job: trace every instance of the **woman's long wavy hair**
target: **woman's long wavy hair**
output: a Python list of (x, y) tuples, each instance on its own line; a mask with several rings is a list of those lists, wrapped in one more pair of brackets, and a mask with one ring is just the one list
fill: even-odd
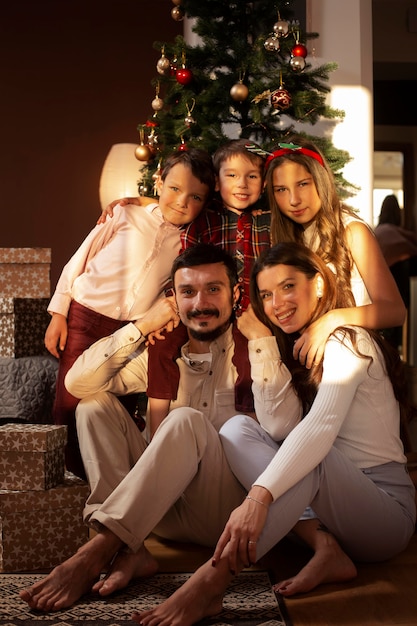
[[(319, 299), (307, 325), (309, 325), (331, 310), (348, 306), (352, 296), (350, 290), (342, 290), (338, 287), (336, 277), (319, 256), (303, 244), (295, 242), (283, 242), (275, 245), (261, 256), (253, 266), (250, 285), (250, 297), (252, 306), (256, 315), (271, 331), (277, 341), (282, 360), (291, 373), (293, 386), (302, 404), (304, 415), (308, 412), (316, 394), (318, 386), (322, 376), (322, 362), (316, 364), (309, 370), (293, 357), (293, 344), (299, 333), (287, 334), (269, 320), (265, 313), (257, 282), (258, 275), (265, 269), (280, 265), (292, 266), (311, 280), (319, 273), (323, 280), (323, 296)], [(395, 397), (399, 402), (403, 411), (408, 411), (406, 380), (403, 363), (397, 351), (388, 344), (380, 334), (367, 328), (367, 331), (379, 347), (384, 357), (386, 371), (393, 386)], [(371, 359), (359, 351), (354, 328), (341, 327), (333, 331), (348, 337), (356, 353), (363, 358)]]
[[(321, 207), (315, 219), (318, 244), (316, 251), (326, 264), (332, 264), (337, 272), (337, 283), (341, 290), (350, 290), (352, 268), (353, 264), (352, 257), (346, 237), (343, 214), (357, 217), (354, 211), (349, 207), (341, 203), (338, 193), (333, 173), (320, 150), (311, 142), (299, 135), (291, 136), (288, 141), (302, 147), (307, 148), (320, 155), (323, 161), (323, 165), (313, 157), (303, 154), (296, 150), (271, 160), (265, 175), (266, 188), (269, 206), (271, 213), (271, 238), (272, 244), (284, 241), (294, 241), (303, 243), (304, 228), (280, 212), (274, 193), (273, 184), (273, 174), (276, 168), (286, 161), (294, 162), (303, 166), (311, 175), (321, 202)], [(351, 306), (355, 305), (353, 295)]]

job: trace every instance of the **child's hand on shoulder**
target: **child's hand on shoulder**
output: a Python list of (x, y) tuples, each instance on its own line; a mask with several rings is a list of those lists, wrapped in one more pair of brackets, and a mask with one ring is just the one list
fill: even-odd
[(122, 206), (125, 206), (129, 204), (133, 204), (139, 206), (145, 206), (155, 201), (153, 198), (143, 197), (124, 197), (126, 198), (117, 199), (113, 201), (103, 209), (101, 214), (97, 221), (97, 225), (102, 224), (106, 222), (107, 217), (112, 218), (114, 214), (114, 207), (119, 204)]
[(311, 369), (314, 365), (318, 365), (321, 361), (323, 357), (326, 343), (329, 337), (334, 330), (344, 322), (340, 318), (339, 312), (343, 314), (343, 310), (339, 309), (335, 309), (328, 312), (305, 329), (301, 336), (294, 342), (293, 353), (294, 358), (299, 360), (307, 369)]

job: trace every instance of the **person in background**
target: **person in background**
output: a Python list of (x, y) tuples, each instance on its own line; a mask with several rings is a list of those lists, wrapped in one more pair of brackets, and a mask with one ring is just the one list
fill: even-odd
[[(417, 259), (417, 237), (415, 233), (402, 227), (402, 212), (397, 197), (393, 194), (389, 194), (383, 199), (378, 224), (375, 228), (375, 235), (381, 248), (382, 253), (391, 271), (405, 305), (408, 311), (410, 303), (410, 276), (412, 272), (411, 266), (413, 257)], [(383, 329), (383, 334), (389, 342), (403, 353), (403, 326), (395, 326), (395, 327)]]
[[(260, 423), (241, 415), (231, 418), (220, 429), (222, 444), (233, 472), (247, 491), (245, 499), (232, 513), (218, 542), (212, 558), (203, 565), (172, 595), (156, 608), (132, 616), (142, 626), (158, 624), (189, 626), (221, 611), (223, 597), (231, 581), (242, 569), (257, 561), (292, 529), (304, 525), (301, 535), (314, 535), (318, 543), (310, 563), (292, 580), (277, 583), (276, 590), (287, 595), (309, 591), (324, 582), (334, 581), (334, 544), (339, 543), (348, 560), (376, 562), (391, 558), (404, 550), (415, 531), (416, 511), (414, 486), (408, 474), (400, 432), (400, 408), (407, 403), (403, 366), (398, 354), (377, 332), (355, 325), (343, 325), (334, 330), (325, 345), (323, 358), (308, 370), (293, 355), (293, 341), (310, 325), (338, 306), (343, 306), (347, 295), (338, 289), (336, 276), (316, 254), (300, 243), (288, 242), (275, 245), (255, 264), (251, 300), (253, 306), (238, 319), (239, 328), (247, 336), (252, 367), (256, 414)], [(299, 521), (301, 514), (309, 505), (320, 518)], [(299, 404), (298, 420), (288, 407), (294, 397)]]
[(214, 191), (215, 180), (211, 157), (203, 150), (191, 149), (185, 152), (178, 151), (167, 159), (160, 178), (157, 182), (159, 201), (150, 204), (141, 211), (131, 205), (115, 207), (113, 219), (96, 226), (90, 233), (63, 269), (48, 308), (52, 317), (45, 335), (45, 345), (51, 354), (60, 359), (54, 407), (54, 423), (68, 426), (68, 440), (65, 455), (67, 469), (85, 479), (85, 471), (79, 451), (75, 422), (75, 410), (79, 400), (64, 388), (65, 375), (78, 356), (95, 341), (110, 334), (129, 321), (140, 321), (157, 299), (164, 296), (164, 289), (169, 279), (172, 262), (180, 250), (180, 231), (202, 211)]

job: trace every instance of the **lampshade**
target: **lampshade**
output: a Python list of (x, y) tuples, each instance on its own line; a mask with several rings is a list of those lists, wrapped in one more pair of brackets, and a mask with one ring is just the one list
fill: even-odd
[(112, 146), (106, 158), (101, 175), (99, 189), (100, 204), (103, 209), (114, 200), (125, 197), (134, 197), (138, 196), (138, 183), (141, 179), (141, 170), (144, 163), (137, 160), (135, 156), (135, 150), (138, 144), (128, 143), (120, 143)]

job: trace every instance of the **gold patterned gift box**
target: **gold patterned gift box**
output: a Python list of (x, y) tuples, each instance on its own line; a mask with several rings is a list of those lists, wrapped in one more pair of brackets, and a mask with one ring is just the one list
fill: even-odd
[(47, 490), (61, 483), (64, 477), (64, 449), (67, 438), (67, 430), (66, 426), (34, 424), (18, 424), (11, 423), (0, 426), (0, 489), (7, 490), (32, 490), (36, 491)]
[(63, 483), (45, 491), (22, 491), (0, 490), (0, 571), (5, 572), (29, 571), (54, 567), (69, 557), (88, 540), (88, 528), (83, 524), (82, 511), (89, 492), (88, 484), (67, 471)]
[(28, 298), (50, 298), (50, 274), (51, 252), (51, 248), (0, 248), (0, 296), (5, 297)]

